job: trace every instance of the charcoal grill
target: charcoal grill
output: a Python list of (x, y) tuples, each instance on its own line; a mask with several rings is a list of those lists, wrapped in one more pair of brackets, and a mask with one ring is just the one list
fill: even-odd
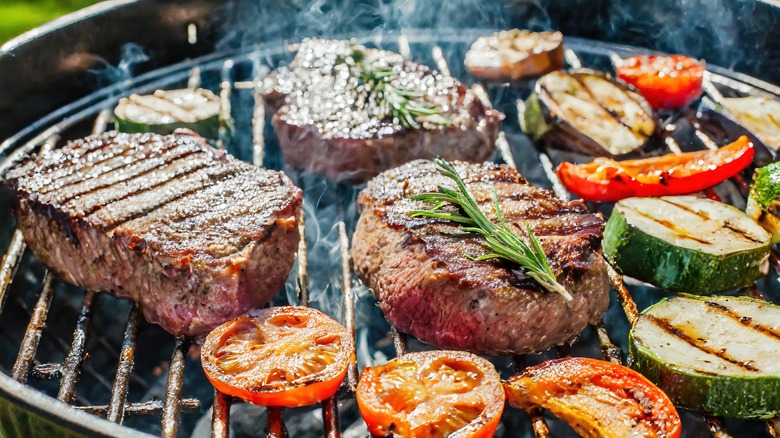
[[(289, 174), (304, 191), (304, 209), (297, 263), (275, 304), (313, 305), (340, 319), (357, 339), (358, 359), (336, 397), (311, 410), (253, 409), (211, 389), (199, 366), (196, 345), (143, 322), (133, 303), (65, 285), (30, 256), (7, 208), (2, 211), (0, 245), (8, 248), (0, 266), (0, 431), (12, 437), (49, 433), (106, 436), (186, 435), (227, 437), (231, 427), (238, 437), (248, 428), (254, 435), (290, 436), (367, 436), (353, 401), (358, 369), (408, 351), (430, 348), (393, 330), (383, 319), (369, 291), (352, 275), (348, 250), (350, 236), (357, 218), (354, 201), (359, 187), (335, 184), (315, 175)], [(225, 108), (230, 108), (237, 127), (235, 136), (220, 135), (219, 145), (242, 159), (276, 169), (284, 166), (257, 89), (268, 71), (289, 61), (301, 36), (312, 33), (288, 18), (251, 37), (229, 34), (217, 39), (215, 16), (232, 26), (246, 14), (259, 13), (278, 18), (291, 11), (258, 2), (192, 1), (184, 7), (171, 2), (115, 1), (94, 7), (0, 49), (0, 77), (23, 81), (17, 88), (0, 81), (0, 114), (10, 114), (8, 102), (31, 95), (31, 106), (18, 105), (14, 115), (0, 120), (0, 173), (22, 155), (88, 134), (102, 132), (111, 127), (111, 110), (120, 96), (159, 89), (201, 85), (219, 92)], [(553, 164), (566, 157), (560, 153), (537, 148), (520, 132), (517, 120), (529, 87), (478, 83), (462, 68), (463, 55), (475, 38), (496, 28), (467, 29), (468, 19), (449, 23), (463, 28), (406, 27), (391, 13), (384, 18), (402, 25), (375, 30), (376, 21), (357, 19), (345, 24), (343, 37), (353, 37), (365, 44), (394, 51), (465, 80), (481, 98), (508, 114), (494, 159), (515, 167), (534, 184), (553, 189), (559, 197), (570, 197), (555, 175)], [(586, 330), (578, 341), (538, 356), (491, 358), (504, 377), (525, 366), (556, 356), (581, 355), (622, 362), (628, 326), (639, 310), (669, 294), (610, 272), (614, 295), (604, 321)], [(755, 29), (744, 23), (734, 31), (747, 43), (764, 35), (766, 55), (747, 61), (716, 54), (707, 59), (737, 65), (754, 77), (708, 65), (707, 98), (715, 103), (724, 95), (767, 94), (780, 97), (778, 66), (770, 65), (780, 48), (770, 46), (780, 14), (770, 3), (754, 2), (749, 11), (763, 17)], [(647, 41), (641, 22), (622, 33), (601, 21), (619, 22), (622, 2), (594, 9), (582, 2), (583, 15), (603, 24), (574, 26), (566, 20), (576, 8), (550, 1), (544, 15), (538, 3), (499, 4), (511, 18), (490, 24), (555, 26), (566, 33), (669, 49), (674, 41)], [(704, 107), (666, 116), (663, 140), (668, 152), (714, 147), (737, 135), (726, 121)], [(33, 65), (54, 65), (64, 54), (53, 49), (35, 54), (56, 38), (82, 42), (107, 59), (106, 64), (121, 65), (120, 46), (131, 41), (145, 49), (151, 60), (138, 65), (139, 74), (84, 63), (73, 70), (55, 69), (49, 83)], [(683, 412), (685, 436), (780, 436), (779, 422), (720, 420)], [(568, 36), (566, 58), (569, 67), (585, 66), (609, 70), (616, 59), (647, 51), (631, 46)], [(544, 412), (523, 413), (508, 408), (499, 431), (500, 436), (573, 436), (571, 429)], [(779, 264), (776, 259), (771, 275), (745, 293), (780, 303)], [(744, 208), (745, 182), (738, 178), (707, 193)], [(99, 38), (102, 27), (130, 17), (141, 21), (152, 36), (114, 29), (105, 42)], [(724, 3), (732, 11), (745, 11), (747, 3)], [(762, 150), (761, 160), (775, 160), (773, 152)], [(291, 2), (291, 8), (305, 9), (307, 2)], [(47, 101), (56, 86), (66, 88)], [(1, 205), (8, 205), (8, 194), (2, 191)], [(592, 206), (608, 214), (609, 205)]]

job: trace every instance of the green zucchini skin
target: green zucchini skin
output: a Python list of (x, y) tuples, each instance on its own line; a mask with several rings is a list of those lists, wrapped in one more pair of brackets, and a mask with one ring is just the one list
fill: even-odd
[(216, 115), (194, 123), (149, 124), (140, 123), (116, 117), (115, 119), (116, 129), (121, 132), (130, 133), (154, 133), (162, 135), (167, 135), (172, 133), (177, 129), (188, 129), (197, 133), (203, 137), (214, 139), (218, 138), (219, 132), (219, 116)]
[[(710, 415), (746, 419), (765, 419), (772, 418), (780, 414), (780, 376), (771, 376), (741, 377), (711, 375), (664, 363), (652, 351), (636, 342), (633, 327), (629, 334), (629, 366), (641, 373), (665, 392), (676, 406)], [(643, 315), (648, 313), (668, 299), (665, 299), (643, 311)], [(780, 307), (767, 303), (762, 303), (774, 308), (780, 313)], [(751, 299), (730, 297), (732, 299)], [(690, 298), (703, 299), (691, 296)]]
[(670, 291), (691, 293), (701, 295), (708, 295), (723, 291), (747, 286), (766, 275), (768, 267), (767, 262), (772, 241), (767, 241), (759, 250), (766, 255), (758, 260), (754, 250), (721, 255), (715, 255), (676, 246), (661, 239), (650, 235), (629, 224), (624, 216), (616, 209), (606, 223), (602, 245), (605, 256), (626, 275)]

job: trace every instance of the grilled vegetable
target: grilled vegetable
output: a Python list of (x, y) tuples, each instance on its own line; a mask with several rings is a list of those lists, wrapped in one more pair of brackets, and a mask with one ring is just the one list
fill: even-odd
[(713, 186), (735, 175), (752, 163), (755, 152), (752, 144), (745, 135), (733, 143), (714, 151), (709, 150), (667, 155), (659, 157), (619, 162), (611, 159), (600, 157), (589, 163), (580, 165), (564, 162), (556, 169), (562, 182), (568, 190), (587, 201), (602, 202), (612, 202), (631, 197), (661, 196), (687, 194)]
[(666, 395), (643, 376), (624, 366), (590, 358), (572, 357), (548, 361), (530, 368), (511, 378), (504, 384), (508, 400), (511, 406), (527, 409), (540, 405), (571, 425), (577, 433), (586, 438), (660, 437), (669, 438), (680, 437), (681, 423), (678, 413)]
[(734, 207), (710, 200), (693, 196), (678, 196), (657, 198), (628, 198), (617, 203), (605, 228), (603, 244), (604, 253), (624, 274), (672, 291), (683, 291), (698, 294), (709, 294), (729, 289), (747, 286), (767, 273), (771, 236), (753, 220)]
[(770, 164), (764, 167), (757, 169), (747, 202), (746, 213), (753, 218), (769, 232), (772, 234), (772, 243), (780, 243), (780, 162)]
[(169, 134), (180, 128), (190, 129), (207, 138), (217, 138), (219, 129), (220, 98), (210, 91), (203, 89), (182, 89), (169, 91), (159, 90), (150, 95), (139, 95), (135, 94), (120, 100), (114, 112), (118, 131), (132, 133), (153, 132), (160, 134)]
[(705, 69), (704, 63), (681, 55), (661, 56), (641, 55), (627, 58), (616, 68), (618, 77), (639, 89), (653, 108), (658, 109), (674, 109), (684, 107), (701, 95), (703, 78)]
[(224, 324), (213, 331), (207, 336), (201, 352), (203, 368), (210, 382), (220, 391), (258, 405), (295, 407), (317, 403), (335, 394), (346, 374), (348, 365), (354, 356), (354, 344), (346, 328), (315, 309), (303, 307), (277, 307), (254, 311)]
[(563, 35), (559, 32), (543, 32), (539, 33), (526, 30), (513, 29), (511, 30), (498, 32), (490, 36), (477, 39), (465, 56), (465, 65), (471, 73), (480, 78), (491, 80), (516, 80), (539, 76), (563, 68), (564, 64), (563, 47)]
[(377, 367), (366, 367), (360, 377), (356, 393), (359, 409), (371, 433), (376, 436), (397, 436), (417, 438), (442, 437), (483, 438), (492, 437), (499, 422), (505, 401), (499, 375), (490, 362), (478, 356), (466, 352), (440, 350), (417, 353), (410, 353)]
[(524, 117), (524, 129), (534, 140), (541, 141), (550, 146), (600, 156), (618, 157), (636, 151), (646, 144), (656, 130), (655, 115), (646, 100), (626, 86), (609, 80), (604, 74), (590, 71), (580, 71), (572, 73), (558, 71), (547, 74), (538, 80), (534, 91), (527, 101)]
[(780, 414), (780, 307), (750, 298), (681, 296), (665, 300), (646, 310), (639, 318), (630, 333), (629, 350), (635, 368), (661, 387), (678, 406), (717, 416), (744, 418), (767, 418)]
[(765, 97), (755, 96), (740, 98), (725, 98), (718, 100), (725, 115), (744, 127), (753, 134), (766, 146), (776, 151), (780, 148), (780, 101)]

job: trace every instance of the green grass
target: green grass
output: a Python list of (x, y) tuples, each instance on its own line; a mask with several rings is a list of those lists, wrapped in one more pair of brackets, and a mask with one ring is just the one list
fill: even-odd
[(26, 31), (43, 24), (57, 17), (98, 2), (93, 0), (3, 0), (0, 3), (0, 44)]

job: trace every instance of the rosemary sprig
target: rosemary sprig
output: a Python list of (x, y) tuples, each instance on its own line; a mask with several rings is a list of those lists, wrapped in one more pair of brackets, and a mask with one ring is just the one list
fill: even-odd
[[(452, 165), (446, 161), (438, 158), (434, 160), (440, 174), (453, 180), (457, 185), (457, 190), (439, 185), (440, 193), (426, 193), (413, 196), (412, 199), (421, 200), (434, 206), (429, 210), (418, 210), (408, 213), (413, 217), (427, 217), (452, 221), (466, 225), (462, 230), (466, 232), (479, 234), (483, 236), (491, 253), (476, 257), (466, 254), (467, 258), (478, 261), (502, 258), (518, 264), (528, 276), (535, 280), (548, 291), (560, 293), (569, 302), (574, 298), (557, 280), (551, 268), (538, 240), (526, 221), (525, 232), (531, 243), (530, 247), (508, 227), (500, 211), (497, 192), (493, 186), (493, 206), (499, 223), (493, 223), (482, 212), (460, 176)], [(452, 213), (440, 210), (448, 204), (458, 206), (466, 215)]]
[(425, 96), (422, 93), (397, 87), (392, 83), (398, 76), (390, 66), (379, 65), (375, 63), (365, 63), (361, 62), (357, 64), (361, 71), (360, 76), (361, 81), (369, 86), (369, 91), (379, 98), (380, 119), (388, 116), (397, 120), (401, 126), (408, 128), (418, 128), (420, 124), (418, 119), (424, 117), (427, 122), (448, 126), (451, 122), (440, 115), (441, 108), (433, 105), (421, 103), (421, 99)]
[(363, 47), (355, 44), (350, 54), (336, 59), (336, 64), (345, 64), (357, 75), (361, 82), (367, 86), (369, 92), (367, 98), (375, 97), (379, 111), (378, 118), (383, 119), (389, 117), (397, 121), (404, 128), (420, 128), (420, 121), (444, 126), (448, 126), (452, 123), (441, 115), (442, 108), (436, 105), (428, 104), (423, 101), (424, 93), (398, 87), (392, 83), (398, 78), (397, 72), (381, 58), (375, 57), (367, 60)]

